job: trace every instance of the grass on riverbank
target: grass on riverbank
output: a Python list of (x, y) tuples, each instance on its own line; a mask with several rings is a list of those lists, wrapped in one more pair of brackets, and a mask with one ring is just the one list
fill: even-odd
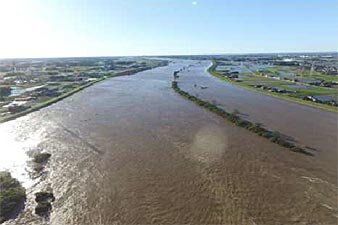
[(64, 93), (59, 96), (40, 103), (38, 103), (29, 108), (24, 111), (13, 114), (11, 114), (2, 118), (0, 118), (0, 123), (9, 121), (20, 117), (26, 115), (30, 113), (51, 105), (72, 95), (96, 83), (100, 82), (109, 78), (121, 76), (130, 75), (147, 70), (155, 68), (157, 66), (153, 66), (151, 67), (146, 67), (133, 69), (109, 74), (109, 75), (103, 77), (96, 80), (83, 85), (71, 90), (71, 91)]
[(18, 180), (12, 177), (10, 173), (8, 172), (0, 172), (0, 223), (1, 223), (15, 216), (14, 214), (17, 214), (24, 202), (26, 198), (26, 195), (25, 190), (21, 185)]
[(332, 112), (338, 112), (338, 108), (337, 107), (319, 103), (308, 101), (298, 98), (290, 96), (278, 94), (278, 93), (269, 92), (253, 87), (249, 85), (244, 82), (236, 82), (221, 74), (216, 71), (217, 64), (216, 64), (214, 60), (212, 64), (207, 71), (212, 75), (224, 81), (240, 86), (249, 90), (264, 94), (270, 96), (275, 97), (292, 102), (320, 109)]
[(202, 100), (182, 90), (178, 86), (177, 81), (172, 81), (172, 87), (174, 91), (193, 102), (200, 106), (205, 108), (214, 113), (235, 124), (240, 127), (242, 127), (254, 133), (257, 133), (258, 135), (268, 139), (272, 142), (284, 147), (292, 151), (312, 156), (313, 154), (300, 147), (295, 145), (282, 136), (279, 132), (269, 130), (261, 126), (261, 124), (254, 124), (251, 122), (243, 119), (239, 116), (239, 112), (235, 111), (231, 113), (227, 112), (213, 104)]

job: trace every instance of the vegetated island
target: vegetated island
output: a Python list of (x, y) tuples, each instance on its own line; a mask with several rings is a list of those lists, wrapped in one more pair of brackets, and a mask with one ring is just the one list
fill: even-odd
[[(4, 222), (11, 219), (15, 219), (19, 214), (25, 207), (26, 195), (26, 190), (20, 183), (17, 179), (13, 178), (9, 172), (5, 171), (0, 171), (0, 223)], [(35, 193), (35, 200), (37, 204), (35, 208), (35, 214), (41, 217), (47, 218), (52, 209), (51, 203), (56, 199), (51, 191), (40, 191)], [(32, 162), (36, 165), (32, 168), (40, 173), (44, 168), (46, 164), (51, 156), (51, 154), (46, 152), (38, 152), (31, 156), (32, 158)]]
[[(172, 81), (172, 89), (177, 93), (191, 101), (204, 108), (210, 111), (235, 124), (240, 127), (242, 127), (267, 139), (294, 152), (296, 152), (311, 156), (314, 155), (301, 147), (297, 146), (289, 141), (278, 132), (276, 131), (271, 131), (263, 127), (258, 123), (253, 123), (249, 121), (243, 119), (239, 116), (239, 112), (236, 110), (231, 113), (227, 112), (224, 110), (209, 102), (200, 99), (180, 89), (176, 80)], [(174, 77), (177, 78), (177, 72), (174, 72)]]
[(7, 220), (13, 218), (17, 217), (16, 216), (24, 206), (24, 202), (26, 198), (25, 188), (22, 186), (18, 180), (12, 177), (10, 173), (5, 171), (1, 171), (0, 174), (0, 223), (2, 223)]

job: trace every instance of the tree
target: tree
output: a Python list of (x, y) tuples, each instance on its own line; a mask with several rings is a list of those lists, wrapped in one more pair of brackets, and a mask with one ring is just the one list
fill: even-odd
[(7, 86), (0, 86), (0, 98), (5, 97), (11, 94), (11, 87)]

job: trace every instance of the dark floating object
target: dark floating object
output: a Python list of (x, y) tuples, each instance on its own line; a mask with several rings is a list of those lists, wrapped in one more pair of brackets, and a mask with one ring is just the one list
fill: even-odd
[(50, 212), (52, 209), (52, 207), (51, 202), (55, 201), (55, 198), (52, 192), (46, 192), (42, 191), (44, 192), (39, 192), (35, 193), (35, 201), (38, 203), (35, 209), (35, 213), (40, 216), (43, 217), (48, 217)]
[(52, 207), (50, 202), (39, 202), (35, 209), (35, 213), (38, 215), (42, 217), (44, 217), (48, 216), (52, 208)]
[(39, 153), (33, 156), (33, 161), (36, 163), (46, 163), (51, 156), (51, 154), (49, 153)]
[(48, 192), (37, 192), (36, 194), (35, 192), (35, 197), (36, 195), (35, 200), (37, 202), (46, 202), (44, 201), (52, 202), (56, 199), (55, 198), (53, 194), (54, 193)]

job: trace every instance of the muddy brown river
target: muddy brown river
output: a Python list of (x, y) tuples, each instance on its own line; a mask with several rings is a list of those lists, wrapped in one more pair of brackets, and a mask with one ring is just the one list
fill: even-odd
[(282, 100), (243, 88), (223, 81), (210, 75), (206, 70), (210, 66), (210, 62), (206, 61), (200, 64), (191, 63), (192, 66), (180, 73), (180, 87), (184, 90), (205, 100), (216, 103), (220, 107), (230, 112), (236, 109), (240, 112), (242, 117), (251, 121), (261, 123), (267, 128), (278, 131), (289, 136), (298, 144), (308, 148), (308, 151), (314, 154), (318, 157), (324, 157), (333, 167), (337, 165), (338, 131), (338, 113), (329, 112), (303, 105)]
[[(196, 71), (203, 73), (206, 64), (193, 61), (177, 61), (169, 66), (146, 71), (130, 76), (113, 78), (90, 87), (58, 103), (18, 119), (0, 125), (0, 140), (1, 168), (8, 168), (28, 189), (28, 197), (25, 209), (16, 220), (6, 222), (5, 224), (186, 224), (335, 224), (338, 218), (337, 193), (337, 169), (327, 157), (317, 156), (312, 157), (289, 151), (230, 123), (184, 99), (170, 89), (170, 81), (173, 71), (194, 63)], [(32, 180), (27, 177), (26, 152), (42, 149), (53, 154), (41, 178)], [(50, 218), (42, 219), (34, 214), (35, 204), (32, 194), (41, 190), (52, 190), (56, 198)], [(190, 79), (199, 80), (198, 76), (183, 76), (181, 82), (189, 86)], [(335, 155), (330, 150), (331, 158)]]

